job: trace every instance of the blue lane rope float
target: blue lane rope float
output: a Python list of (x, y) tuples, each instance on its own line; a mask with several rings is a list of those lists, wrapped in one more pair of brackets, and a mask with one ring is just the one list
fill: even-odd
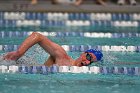
[[(63, 47), (65, 51), (76, 52), (83, 52), (87, 50), (87, 49), (91, 49), (91, 48), (100, 50), (101, 51), (109, 51), (124, 52), (140, 52), (140, 46), (109, 46), (107, 45), (103, 46), (99, 46), (85, 45), (62, 45), (62, 47)], [(12, 51), (17, 50), (17, 47), (18, 49), (19, 45), (0, 45), (0, 51), (8, 52)]]
[(101, 66), (103, 67), (93, 66), (89, 67), (85, 66), (80, 67), (74, 66), (55, 66), (55, 65), (50, 67), (44, 66), (27, 66), (21, 65), (23, 66), (17, 66), (13, 65), (9, 66), (1, 65), (0, 68), (0, 73), (16, 73), (31, 74), (42, 74), (57, 73), (81, 73), (96, 74), (102, 74), (106, 75), (109, 74), (124, 75), (139, 76), (140, 76), (140, 68), (138, 67), (120, 67), (114, 66), (116, 67), (111, 67)]
[(95, 26), (114, 27), (139, 27), (140, 25), (140, 14), (138, 13), (60, 13), (62, 12), (56, 13), (50, 13), (52, 12), (47, 13), (43, 13), (27, 12), (0, 12), (0, 26), (3, 27), (3, 26), (6, 27), (29, 26), (39, 26), (43, 27), (48, 26)]
[(97, 20), (98, 21), (92, 20), (93, 21), (89, 20), (84, 21), (82, 20), (77, 20), (79, 21), (75, 20), (71, 21), (70, 20), (62, 21), (54, 21), (50, 20), (52, 21), (44, 20), (1, 20), (0, 18), (0, 27), (26, 27), (31, 26), (44, 27), (48, 26), (53, 27), (68, 27), (75, 26), (73, 27), (81, 26), (86, 27), (86, 26), (90, 27), (88, 26), (96, 27), (100, 27), (100, 26), (108, 28), (111, 27), (138, 27), (140, 26), (140, 22), (138, 21), (107, 21), (101, 20), (103, 21)]
[[(46, 36), (59, 37), (82, 37), (97, 38), (123, 38), (128, 37), (126, 38), (131, 37), (140, 37), (140, 33), (129, 33), (131, 32), (127, 33), (107, 33), (99, 32), (101, 33), (93, 32), (46, 32), (48, 31), (44, 32), (38, 31), (37, 32), (42, 34)], [(20, 37), (25, 37), (30, 35), (33, 31), (25, 32), (27, 31), (18, 32), (20, 31), (10, 31), (4, 32), (6, 31), (0, 31), (0, 38), (5, 38)]]
[(56, 12), (54, 13), (50, 12), (46, 13), (32, 12), (0, 12), (0, 19), (13, 20), (110, 20), (114, 21), (119, 20), (129, 21), (129, 20), (131, 21), (140, 20), (140, 13), (91, 13), (93, 12), (89, 13), (68, 13)]

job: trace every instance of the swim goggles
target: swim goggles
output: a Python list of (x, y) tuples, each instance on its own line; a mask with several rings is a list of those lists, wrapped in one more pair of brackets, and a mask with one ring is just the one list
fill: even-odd
[(81, 65), (83, 66), (87, 66), (91, 64), (92, 62), (96, 61), (96, 56), (91, 54), (87, 52), (85, 52), (86, 54), (86, 60), (90, 61), (90, 63), (88, 63), (84, 62), (84, 64), (82, 61)]

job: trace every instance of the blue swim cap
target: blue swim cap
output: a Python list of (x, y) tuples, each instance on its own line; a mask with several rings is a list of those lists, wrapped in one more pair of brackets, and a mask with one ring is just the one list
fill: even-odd
[(93, 53), (96, 57), (97, 61), (100, 61), (102, 59), (103, 55), (101, 51), (94, 49), (90, 49), (85, 51), (86, 52)]

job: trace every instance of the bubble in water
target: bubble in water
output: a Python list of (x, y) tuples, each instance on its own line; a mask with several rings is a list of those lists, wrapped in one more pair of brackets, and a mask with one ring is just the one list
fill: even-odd
[(119, 84), (116, 84), (112, 86), (112, 88), (116, 88), (119, 87)]
[(8, 78), (5, 78), (5, 81), (8, 81)]

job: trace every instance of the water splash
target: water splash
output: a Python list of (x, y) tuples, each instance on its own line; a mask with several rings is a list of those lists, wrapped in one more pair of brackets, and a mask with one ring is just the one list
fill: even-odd
[(102, 53), (104, 54), (104, 59), (103, 57), (104, 62), (103, 60), (104, 64), (108, 65), (112, 64), (116, 61), (118, 60), (117, 56), (114, 55), (110, 52), (106, 52)]

